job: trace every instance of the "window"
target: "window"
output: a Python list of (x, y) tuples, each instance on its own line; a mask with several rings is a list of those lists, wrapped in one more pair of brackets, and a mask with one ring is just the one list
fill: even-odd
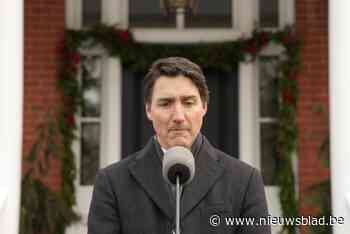
[(186, 13), (186, 19), (185, 17), (186, 26), (190, 28), (232, 28), (232, 0), (222, 0), (218, 1), (206, 0), (199, 0), (201, 1), (196, 1), (197, 3), (193, 10), (187, 10)]
[(293, 25), (295, 21), (294, 16), (295, 0), (256, 0), (256, 11), (255, 15), (256, 15), (257, 26), (266, 30), (272, 30), (284, 27), (288, 25)]
[(82, 26), (85, 27), (91, 26), (97, 24), (101, 22), (101, 9), (102, 5), (101, 4), (101, 0), (83, 0), (82, 3)]
[(101, 56), (85, 56), (82, 60), (82, 76), (81, 80), (83, 100), (82, 100), (80, 124), (81, 134), (81, 147), (80, 172), (80, 185), (92, 185), (94, 182), (95, 176), (100, 166), (100, 153), (101, 109), (101, 82), (102, 78), (101, 73)]
[(279, 21), (279, 0), (259, 0), (258, 12), (259, 26), (261, 28), (278, 28), (280, 24)]
[(152, 28), (183, 28), (181, 27), (190, 28), (232, 28), (233, 24), (232, 12), (232, 4), (233, 0), (222, 0), (218, 1), (206, 0), (188, 0), (183, 12), (175, 9), (171, 4), (172, 0), (146, 0), (142, 1), (136, 0), (129, 0), (129, 27)]
[(265, 185), (275, 185), (275, 173), (278, 161), (277, 148), (278, 114), (278, 85), (275, 72), (277, 57), (260, 57), (258, 64), (259, 68), (259, 115), (260, 137), (260, 166)]
[(142, 0), (144, 1), (136, 0), (129, 0), (129, 27), (141, 27), (145, 28), (160, 27), (160, 28), (165, 27), (176, 27), (176, 21), (175, 12), (171, 11), (172, 12), (166, 12), (165, 8), (164, 8), (161, 0)]
[(184, 28), (195, 29), (201, 28), (210, 29), (236, 29), (241, 30), (250, 22), (256, 22), (258, 27), (268, 29), (273, 29), (283, 27), (294, 22), (294, 0), (255, 0), (251, 1), (239, 0), (222, 0), (218, 1), (206, 0), (187, 0), (183, 11), (177, 11), (171, 6), (171, 2), (178, 2), (175, 0), (145, 0), (141, 1), (137, 0), (82, 0), (70, 1), (66, 0), (66, 3), (68, 11), (66, 17), (68, 22), (75, 28), (87, 27), (102, 22), (112, 25), (118, 25), (121, 27), (153, 29), (161, 28), (172, 29), (180, 29)]

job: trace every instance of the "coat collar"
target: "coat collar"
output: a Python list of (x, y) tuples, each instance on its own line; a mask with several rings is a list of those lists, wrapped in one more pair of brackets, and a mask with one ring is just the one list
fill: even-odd
[(191, 183), (184, 187), (181, 204), (181, 218), (185, 217), (205, 196), (212, 187), (213, 187), (224, 171), (224, 167), (225, 166), (221, 165), (214, 148), (203, 135), (203, 144), (199, 151), (198, 155), (195, 159), (195, 175)]
[[(175, 212), (175, 205), (170, 197), (169, 190), (162, 176), (162, 167), (161, 162), (158, 157), (152, 138), (136, 157), (134, 161), (129, 167), (130, 172), (146, 192), (153, 201), (169, 219), (174, 220)], [(198, 204), (223, 173), (223, 167), (219, 162), (217, 156), (213, 148), (203, 135), (203, 144), (199, 151), (198, 155), (195, 159), (195, 169), (196, 167), (195, 175), (191, 183), (187, 185), (184, 189), (182, 197), (181, 214), (181, 219), (185, 216)]]
[(172, 220), (174, 215), (174, 205), (169, 198), (170, 196), (168, 187), (163, 178), (162, 173), (162, 167), (161, 162), (157, 154), (153, 139), (150, 139), (146, 145), (138, 154), (135, 159), (133, 163), (130, 164), (129, 169), (130, 173), (145, 191), (147, 194), (160, 209), (168, 218)]

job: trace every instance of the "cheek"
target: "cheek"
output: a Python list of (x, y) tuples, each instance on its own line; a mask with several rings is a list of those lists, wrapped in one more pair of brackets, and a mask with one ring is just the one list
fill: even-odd
[(193, 125), (199, 128), (202, 126), (203, 119), (204, 115), (202, 112), (198, 112), (193, 118)]
[(204, 112), (202, 111), (198, 111), (194, 113), (193, 117), (196, 121), (201, 120), (202, 120), (204, 116)]
[(165, 132), (167, 129), (167, 124), (166, 119), (162, 118), (162, 116), (155, 116), (155, 118), (153, 120), (153, 126), (157, 132), (158, 133)]

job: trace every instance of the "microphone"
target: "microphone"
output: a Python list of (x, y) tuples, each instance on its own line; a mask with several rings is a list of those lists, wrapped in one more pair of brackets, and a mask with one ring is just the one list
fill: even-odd
[(171, 148), (165, 152), (163, 159), (162, 167), (163, 177), (167, 182), (171, 184), (176, 185), (176, 209), (175, 213), (176, 229), (175, 233), (180, 234), (180, 191), (183, 186), (191, 182), (193, 178), (195, 173), (195, 169), (194, 158), (190, 150), (184, 147), (177, 146)]
[(171, 184), (176, 185), (176, 180), (178, 176), (179, 178), (180, 185), (185, 185), (191, 182), (194, 176), (195, 172), (195, 166), (194, 159), (193, 155), (191, 151), (184, 147), (179, 146), (175, 146), (166, 151), (163, 158), (162, 170), (164, 179)]

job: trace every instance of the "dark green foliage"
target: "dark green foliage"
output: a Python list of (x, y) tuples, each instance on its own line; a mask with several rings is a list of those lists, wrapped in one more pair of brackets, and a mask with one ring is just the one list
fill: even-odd
[(78, 220), (78, 216), (59, 194), (51, 191), (38, 179), (34, 179), (29, 173), (24, 178), (22, 182), (21, 212), (20, 230), (20, 234), (36, 234), (41, 233), (60, 234), (64, 234), (65, 228), (74, 221)]
[[(331, 186), (330, 179), (328, 178), (323, 181), (308, 188), (309, 195), (307, 198), (307, 202), (311, 205), (318, 208), (319, 211), (318, 218), (325, 217), (327, 221), (327, 219), (331, 216)], [(329, 137), (326, 137), (321, 146), (319, 152), (319, 157), (321, 161), (326, 168), (329, 168), (329, 148), (330, 144)], [(318, 226), (312, 226), (310, 229), (310, 233), (321, 234), (332, 234), (332, 225), (320, 225)]]
[[(63, 155), (61, 151), (61, 144), (57, 138), (59, 134), (56, 123), (50, 119), (45, 124), (39, 128), (38, 138), (33, 145), (29, 155), (25, 159), (29, 166), (28, 170), (23, 177), (22, 181), (20, 221), (20, 234), (37, 234), (41, 233), (58, 234), (64, 234), (66, 226), (79, 219), (78, 215), (72, 209), (74, 202), (69, 202), (63, 197), (64, 193), (51, 191), (41, 180), (48, 172), (50, 168), (50, 160), (53, 158), (59, 158)], [(69, 198), (75, 201), (74, 193), (71, 193)]]

